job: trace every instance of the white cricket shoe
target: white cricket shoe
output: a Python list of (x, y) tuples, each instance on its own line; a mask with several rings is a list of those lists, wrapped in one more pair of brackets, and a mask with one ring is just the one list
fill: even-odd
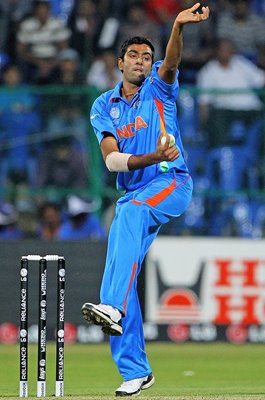
[(84, 319), (89, 323), (102, 326), (102, 331), (106, 334), (114, 336), (119, 336), (123, 334), (121, 321), (122, 317), (121, 312), (117, 309), (111, 306), (103, 304), (96, 305), (91, 303), (86, 303), (82, 306), (81, 311)]
[(142, 378), (135, 379), (123, 382), (120, 387), (116, 390), (115, 395), (118, 396), (138, 396), (142, 390), (148, 389), (150, 387), (154, 384), (155, 380), (155, 379), (151, 372), (149, 375)]

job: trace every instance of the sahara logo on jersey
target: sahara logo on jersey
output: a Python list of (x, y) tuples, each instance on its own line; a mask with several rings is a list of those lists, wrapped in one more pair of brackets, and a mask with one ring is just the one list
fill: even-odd
[(147, 128), (148, 126), (148, 124), (144, 121), (142, 117), (138, 116), (135, 119), (135, 123), (130, 123), (126, 125), (123, 125), (121, 129), (117, 128), (117, 132), (118, 136), (120, 139), (124, 139), (135, 136), (136, 131), (137, 131), (142, 128)]

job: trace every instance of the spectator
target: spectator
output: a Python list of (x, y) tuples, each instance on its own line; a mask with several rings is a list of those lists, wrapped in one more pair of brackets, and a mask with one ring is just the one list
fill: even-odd
[(52, 16), (50, 7), (51, 5), (49, 0), (34, 0), (33, 5), (33, 15), (25, 19), (19, 26), (17, 36), (17, 46), (18, 58), (25, 69), (27, 78), (30, 80), (32, 72), (37, 65), (38, 67), (38, 57), (36, 58), (35, 54), (40, 52), (42, 47), (46, 48), (46, 46), (53, 46), (55, 51), (68, 47), (68, 45), (71, 34), (70, 30), (66, 28), (61, 19)]
[(141, 1), (136, 1), (128, 5), (127, 14), (127, 18), (120, 23), (119, 36), (119, 41), (117, 48), (119, 49), (121, 44), (129, 37), (136, 36), (147, 37), (154, 45), (156, 49), (155, 58), (160, 60), (162, 52), (162, 43), (160, 37), (158, 34), (159, 29), (159, 25), (154, 21), (149, 18), (144, 6)]
[(53, 140), (57, 138), (71, 137), (72, 144), (75, 149), (81, 152), (81, 156), (84, 158), (88, 157), (89, 153), (88, 139), (87, 134), (87, 121), (84, 115), (82, 115), (81, 110), (79, 104), (76, 100), (72, 102), (72, 97), (67, 95), (57, 109), (58, 110), (54, 110), (50, 117), (47, 124), (47, 137), (49, 140)]
[[(33, 82), (34, 83), (41, 85), (49, 84), (66, 86), (81, 85), (85, 80), (80, 70), (79, 56), (75, 49), (67, 48), (56, 54), (56, 57), (50, 58), (46, 57), (41, 59), (41, 67), (38, 74)], [(67, 90), (57, 90), (48, 92), (42, 95), (42, 107), (43, 115), (48, 116), (52, 111), (52, 116), (59, 104), (66, 103), (76, 104), (73, 108), (76, 111), (78, 105), (79, 110), (82, 108), (87, 111), (86, 95), (80, 91), (76, 90)], [(66, 107), (70, 110), (70, 106)]]
[(3, 51), (7, 53), (10, 58), (11, 62), (17, 62), (16, 45), (15, 47), (16, 39), (16, 35), (19, 24), (25, 16), (29, 14), (32, 8), (31, 0), (9, 0), (7, 1), (1, 1), (0, 8), (1, 32), (0, 47)]
[(55, 83), (59, 84), (68, 85), (78, 85), (85, 83), (80, 70), (80, 58), (78, 52), (74, 49), (68, 48), (61, 51), (58, 56), (59, 66), (58, 75)]
[(37, 233), (37, 236), (42, 239), (47, 240), (56, 239), (58, 234), (59, 229), (61, 225), (61, 212), (59, 207), (57, 203), (47, 201), (40, 208), (39, 212), (40, 218), (39, 225)]
[(61, 137), (53, 139), (41, 156), (39, 161), (38, 178), (38, 185), (41, 189), (45, 187), (66, 189), (73, 188), (86, 188), (88, 183), (87, 180), (87, 170), (85, 162), (80, 151), (76, 150), (73, 145), (73, 141), (71, 137)]
[(84, 70), (88, 69), (91, 63), (94, 56), (99, 33), (103, 22), (101, 18), (97, 12), (96, 6), (92, 0), (77, 0), (68, 21), (68, 26), (72, 33), (72, 35), (70, 43), (71, 47), (77, 50), (83, 63)]
[(68, 218), (61, 226), (58, 233), (58, 239), (63, 240), (74, 240), (85, 239), (102, 240), (106, 239), (106, 234), (104, 229), (95, 213), (98, 208), (97, 202), (85, 200), (77, 196), (69, 196), (67, 200), (67, 210)]
[(252, 12), (249, 0), (235, 0), (232, 4), (232, 12), (221, 12), (218, 17), (217, 30), (217, 34), (218, 38), (227, 37), (234, 41), (236, 52), (249, 58), (255, 62), (257, 54), (257, 46), (264, 44), (265, 40), (265, 18), (257, 15)]
[(0, 161), (0, 181), (1, 187), (6, 187), (9, 180), (16, 184), (20, 182), (26, 182), (32, 185), (36, 184), (36, 159), (40, 150), (40, 141), (36, 141), (36, 135), (39, 134), (41, 127), (41, 122), (38, 99), (32, 94), (27, 86), (23, 84), (21, 72), (17, 65), (7, 65), (3, 72), (3, 85), (0, 91), (0, 124), (1, 146), (2, 147)]
[(41, 45), (43, 46), (36, 47), (33, 51), (33, 55), (35, 58), (35, 67), (32, 73), (31, 79), (31, 83), (42, 86), (45, 85), (53, 84), (57, 77), (56, 71), (57, 59), (56, 60), (57, 53), (55, 47), (51, 45), (45, 45), (47, 46)]
[[(63, 90), (52, 93), (46, 97), (46, 115), (50, 114), (52, 110), (52, 116), (54, 111), (58, 109), (58, 105), (62, 105), (61, 109), (67, 108), (69, 112), (69, 120), (72, 120), (73, 113), (80, 115), (80, 110), (87, 112), (87, 98), (85, 93), (80, 90), (71, 90), (70, 86), (78, 85), (82, 85), (85, 81), (84, 75), (81, 66), (80, 58), (76, 50), (68, 47), (60, 52), (57, 57), (57, 67), (54, 75), (53, 76), (53, 84), (64, 86)], [(56, 120), (59, 115), (60, 114), (56, 113)], [(73, 108), (71, 112), (71, 107)]]
[(2, 202), (0, 205), (0, 238), (1, 240), (18, 239), (22, 239), (24, 235), (23, 234), (22, 230), (18, 227), (17, 222), (18, 224), (18, 213), (12, 204), (11, 204), (7, 202)]
[[(203, 24), (188, 24), (183, 27), (183, 43), (184, 41), (182, 56), (182, 60), (180, 66), (180, 81), (184, 83), (192, 84), (196, 83), (196, 76), (198, 71), (204, 64), (210, 60), (214, 53), (215, 37), (212, 19), (210, 18)], [(194, 4), (194, 0), (181, 0), (182, 9), (190, 8)]]
[[(200, 95), (198, 99), (199, 103), (200, 119), (202, 128), (206, 130), (210, 147), (231, 144), (231, 137), (229, 137), (229, 130), (233, 121), (242, 121), (248, 127), (258, 119), (261, 119), (262, 102), (252, 89), (261, 88), (265, 85), (265, 72), (257, 68), (256, 65), (247, 59), (234, 53), (233, 43), (228, 39), (220, 39), (216, 51), (216, 57), (210, 61), (199, 71), (198, 75), (197, 84), (198, 88), (208, 92)], [(215, 94), (209, 93), (209, 90), (217, 90), (228, 90), (232, 92), (239, 89), (248, 91), (241, 93)]]
[(87, 76), (87, 84), (94, 86), (100, 90), (105, 91), (116, 85), (121, 79), (121, 73), (117, 65), (117, 58), (114, 51), (110, 49), (101, 52), (99, 57), (96, 58), (89, 69)]

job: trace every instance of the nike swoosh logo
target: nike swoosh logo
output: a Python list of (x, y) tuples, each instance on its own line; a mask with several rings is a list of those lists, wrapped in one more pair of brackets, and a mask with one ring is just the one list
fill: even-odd
[(99, 116), (99, 114), (95, 114), (91, 115), (90, 119), (92, 120), (93, 119), (97, 116)]

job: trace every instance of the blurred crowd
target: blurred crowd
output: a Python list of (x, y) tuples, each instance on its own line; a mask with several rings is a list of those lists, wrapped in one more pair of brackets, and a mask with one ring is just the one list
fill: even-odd
[[(114, 86), (122, 78), (117, 66), (120, 44), (131, 35), (147, 36), (156, 47), (155, 59), (162, 59), (174, 18), (178, 12), (193, 5), (193, 0), (8, 0), (0, 4), (0, 201), (0, 238), (35, 237), (64, 239), (61, 227), (70, 218), (67, 209), (69, 196), (30, 195), (32, 189), (58, 188), (85, 189), (90, 185), (90, 140), (88, 136), (88, 100), (81, 89), (91, 86), (102, 92)], [(265, 79), (265, 0), (209, 0), (200, 2), (209, 5), (212, 17), (204, 24), (192, 24), (184, 27), (184, 46), (179, 78), (182, 89), (177, 104), (180, 124), (187, 160), (195, 181), (195, 194), (189, 211), (172, 226), (166, 226), (165, 234), (230, 235), (249, 237), (265, 237), (264, 189), (265, 185), (264, 95)], [(43, 215), (57, 213), (58, 224), (52, 233), (42, 225)], [(109, 226), (108, 217), (99, 221), (102, 231), (90, 236), (103, 238)], [(112, 214), (112, 201), (102, 200), (105, 215)], [(104, 185), (113, 185), (114, 177), (103, 173)], [(97, 217), (99, 208), (87, 214)], [(56, 85), (56, 91), (48, 92), (51, 85)], [(73, 85), (80, 90), (72, 91)], [(79, 198), (79, 202), (90, 200)], [(29, 220), (34, 222), (30, 228)]]
[[(163, 55), (173, 21), (178, 12), (193, 5), (193, 0), (79, 0), (8, 0), (0, 4), (0, 23), (1, 29), (0, 48), (1, 54), (0, 63), (1, 67), (8, 63), (17, 64), (21, 70), (23, 82), (44, 85), (53, 83), (72, 84), (88, 83), (99, 85), (101, 90), (113, 86), (120, 77), (116, 67), (116, 59), (121, 42), (135, 34), (149, 37), (156, 47), (156, 59), (160, 59)], [(184, 49), (181, 67), (182, 73), (180, 77), (183, 82), (195, 82), (197, 70), (213, 57), (217, 39), (226, 37), (233, 40), (236, 52), (248, 58), (261, 68), (265, 69), (264, 51), (265, 19), (265, 6), (263, 0), (203, 0), (201, 4), (207, 3), (211, 10), (211, 18), (204, 24), (194, 24), (184, 27)]]
[(36, 238), (44, 240), (81, 240), (85, 239), (96, 240), (106, 240), (106, 230), (96, 213), (100, 206), (99, 202), (88, 198), (84, 198), (74, 195), (68, 195), (63, 203), (59, 203), (52, 201), (46, 201), (42, 203), (36, 214), (30, 213), (30, 218), (26, 213), (19, 214), (15, 206), (8, 202), (1, 201), (0, 206), (0, 239), (13, 239)]

